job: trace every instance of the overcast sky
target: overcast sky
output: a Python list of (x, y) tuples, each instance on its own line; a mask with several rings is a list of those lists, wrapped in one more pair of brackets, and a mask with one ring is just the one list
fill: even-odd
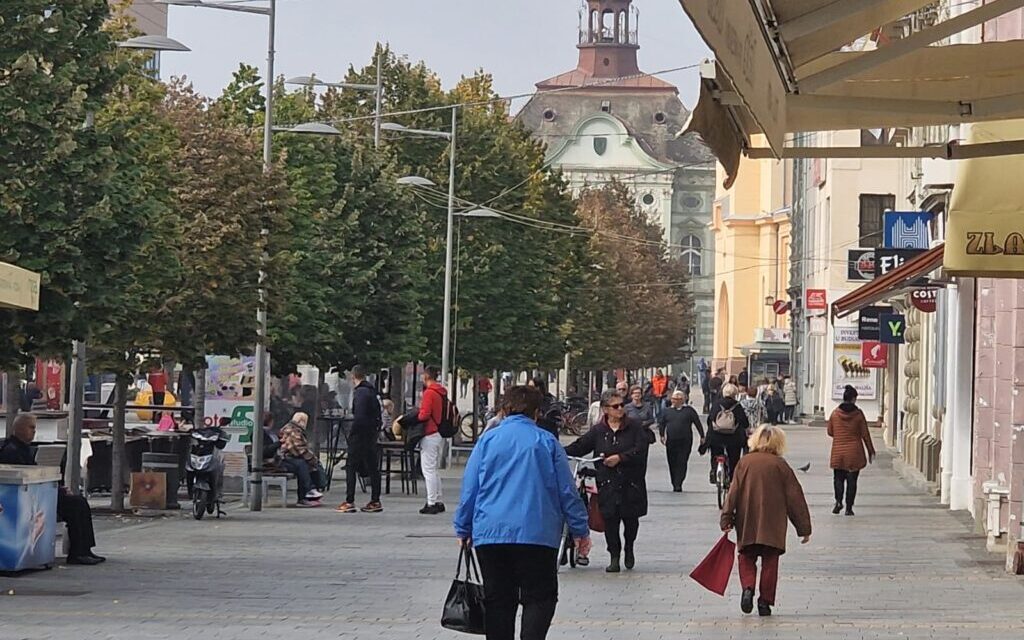
[[(494, 75), (497, 89), (503, 96), (534, 91), (534, 83), (575, 67), (579, 0), (278, 0), (276, 75), (290, 76), (315, 74), (326, 80), (340, 79), (350, 64), (364, 65), (371, 59), (375, 41), (383, 41), (414, 61), (423, 60), (440, 75), (445, 87), (450, 87), (461, 77), (481, 67)], [(243, 61), (265, 70), (266, 46), (266, 17), (186, 7), (170, 7), (168, 35), (192, 47), (191, 53), (163, 53), (162, 77), (186, 75), (201, 93), (216, 96), (229, 81), (232, 71)], [(639, 10), (640, 68), (648, 73), (698, 63), (709, 54), (676, 0), (634, 0)], [(692, 108), (697, 92), (698, 72), (691, 70), (659, 76), (677, 85), (684, 103)]]

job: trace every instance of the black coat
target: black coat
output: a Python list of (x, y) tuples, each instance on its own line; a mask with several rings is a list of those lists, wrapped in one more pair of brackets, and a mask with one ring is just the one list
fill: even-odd
[(619, 455), (622, 461), (613, 468), (597, 463), (598, 503), (603, 516), (610, 519), (642, 517), (647, 514), (648, 506), (646, 475), (650, 431), (634, 420), (627, 417), (619, 431), (614, 431), (608, 426), (606, 417), (597, 423), (584, 435), (565, 448), (569, 456), (586, 457), (592, 453), (605, 457)]
[(684, 444), (688, 441), (692, 447), (694, 428), (703, 440), (705, 436), (704, 429), (696, 410), (691, 406), (685, 405), (677, 409), (671, 405), (663, 410), (658, 419), (658, 423), (660, 435), (667, 438), (666, 442)]
[(368, 444), (377, 442), (378, 436), (381, 426), (381, 406), (374, 387), (368, 382), (364, 380), (353, 390), (353, 424), (351, 434), (349, 438), (351, 444), (353, 440), (361, 444)]
[[(708, 429), (705, 447), (716, 449), (724, 449), (731, 452), (747, 449), (747, 433), (750, 426), (749, 420), (743, 407), (733, 398), (724, 398), (719, 401), (716, 401), (712, 407), (707, 420)], [(722, 410), (733, 411), (737, 428), (733, 434), (728, 435), (717, 432), (714, 428), (714, 421)]]

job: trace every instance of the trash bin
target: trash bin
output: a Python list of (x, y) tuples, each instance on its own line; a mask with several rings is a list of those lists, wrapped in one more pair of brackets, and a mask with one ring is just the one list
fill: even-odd
[(56, 514), (57, 488), (60, 472), (58, 467), (39, 467), (0, 465), (0, 571), (14, 572), (51, 566), (55, 557)]
[(166, 482), (166, 509), (180, 509), (177, 497), (180, 480), (178, 458), (176, 454), (144, 452), (142, 456), (142, 472), (161, 472), (165, 474)]

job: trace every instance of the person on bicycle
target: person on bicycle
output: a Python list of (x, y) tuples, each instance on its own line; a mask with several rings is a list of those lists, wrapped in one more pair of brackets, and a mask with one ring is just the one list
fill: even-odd
[(623, 549), (620, 527), (625, 531), (625, 568), (632, 569), (635, 565), (634, 544), (639, 530), (639, 519), (647, 514), (648, 504), (646, 473), (650, 430), (644, 428), (642, 424), (626, 415), (624, 399), (616, 392), (608, 391), (602, 397), (603, 418), (598, 424), (566, 448), (566, 454), (575, 457), (585, 457), (593, 452), (604, 459), (596, 467), (598, 490), (598, 505), (605, 522), (605, 535), (611, 562), (605, 572), (614, 573), (620, 572), (620, 559)]
[(562, 422), (560, 412), (557, 406), (557, 399), (547, 391), (547, 384), (543, 376), (534, 376), (527, 382), (528, 386), (538, 389), (542, 395), (542, 400), (539, 414), (537, 420), (537, 425), (558, 437)]
[(726, 383), (721, 389), (721, 398), (714, 403), (707, 420), (708, 430), (704, 448), (711, 452), (710, 484), (716, 484), (716, 457), (725, 455), (728, 459), (727, 473), (730, 480), (740, 458), (747, 448), (747, 436), (750, 426), (746, 412), (736, 399), (738, 386)]

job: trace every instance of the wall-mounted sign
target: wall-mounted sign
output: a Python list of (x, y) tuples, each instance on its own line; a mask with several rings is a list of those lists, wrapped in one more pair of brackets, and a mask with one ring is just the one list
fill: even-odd
[(874, 278), (875, 266), (875, 249), (849, 249), (848, 254), (847, 266), (848, 266), (847, 280), (860, 282), (872, 280)]
[(863, 400), (872, 400), (877, 398), (878, 392), (876, 371), (863, 366), (861, 361), (862, 351), (861, 341), (857, 337), (858, 331), (856, 327), (834, 327), (832, 388), (832, 400), (842, 400), (844, 391), (847, 385), (853, 386), (858, 392), (859, 398)]
[[(875, 278), (882, 276), (898, 268), (908, 261), (921, 254), (924, 250), (910, 249), (892, 249), (878, 248), (875, 253), (875, 265), (874, 272)], [(927, 279), (922, 277), (915, 281), (915, 284), (920, 283), (921, 287), (927, 285)]]
[(859, 313), (858, 328), (858, 335), (861, 340), (879, 340), (879, 316), (883, 313), (892, 313), (891, 307), (880, 307), (874, 306), (861, 309)]
[(791, 340), (791, 330), (782, 328), (755, 328), (755, 341), (759, 342), (782, 343), (789, 343)]
[(883, 224), (884, 246), (888, 248), (901, 249), (928, 249), (930, 242), (930, 225), (935, 215), (931, 212), (890, 212), (883, 213)]
[(861, 362), (862, 366), (869, 369), (876, 368), (886, 368), (888, 365), (888, 345), (875, 341), (864, 341), (861, 346)]
[(809, 318), (809, 335), (812, 336), (822, 337), (827, 335), (827, 322), (825, 316), (814, 316)]
[(937, 306), (938, 291), (935, 289), (918, 289), (911, 292), (910, 296), (913, 306), (920, 311), (927, 313), (935, 313)]
[(879, 341), (885, 344), (901, 344), (905, 343), (905, 335), (906, 325), (905, 316), (898, 314), (883, 314), (879, 315), (879, 329), (880, 337)]
[(806, 292), (806, 297), (805, 308), (810, 311), (819, 310), (823, 311), (828, 309), (827, 296), (827, 291), (823, 289), (808, 289)]
[(773, 304), (773, 311), (778, 315), (783, 315), (790, 311), (791, 307), (791, 302), (788, 300), (776, 300)]

